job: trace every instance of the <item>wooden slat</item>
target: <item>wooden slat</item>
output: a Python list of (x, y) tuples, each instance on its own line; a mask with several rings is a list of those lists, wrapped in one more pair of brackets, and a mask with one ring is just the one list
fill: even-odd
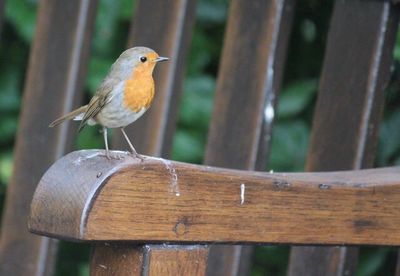
[[(185, 66), (185, 62), (190, 42), (195, 16), (196, 0), (168, 0), (164, 1), (150, 0), (138, 1), (129, 37), (128, 46), (147, 46), (156, 50), (160, 55), (170, 57), (169, 61), (156, 69), (155, 74), (156, 96), (151, 108), (144, 116), (126, 129), (138, 152), (158, 156), (169, 156), (171, 150), (172, 140), (175, 128)], [(118, 131), (113, 138), (113, 147), (120, 149), (126, 148), (126, 143)], [(182, 248), (181, 254), (190, 257), (191, 253), (186, 248)], [(103, 252), (94, 247), (94, 254), (100, 256)], [(145, 267), (152, 267), (154, 260), (144, 263)], [(166, 248), (161, 254), (167, 257), (171, 253)], [(145, 252), (144, 248), (130, 248), (139, 252)], [(116, 258), (121, 260), (121, 254), (117, 254)], [(171, 263), (165, 263), (165, 267), (170, 267)], [(114, 264), (111, 258), (110, 263)], [(175, 248), (173, 252), (179, 250)], [(207, 262), (203, 259), (199, 261)], [(150, 10), (152, 11), (149, 17)]]
[(191, 275), (196, 276), (205, 275), (208, 255), (208, 250), (206, 246), (170, 246), (166, 245), (162, 246), (151, 246), (145, 246), (147, 260), (145, 260), (149, 265), (143, 273), (145, 275), (153, 276), (164, 275), (174, 276), (175, 275)]
[(104, 244), (96, 246), (96, 250), (92, 253), (90, 264), (90, 276), (97, 276), (120, 275), (122, 276), (126, 275), (135, 276), (145, 276), (142, 274), (143, 266), (143, 261), (144, 257), (140, 247), (135, 247), (129, 244), (111, 243), (104, 243)]
[(104, 151), (89, 150), (71, 153), (56, 162), (46, 173), (40, 182), (33, 198), (29, 226), (31, 231), (55, 237), (88, 241), (115, 240), (159, 242), (256, 243), (333, 244), (369, 244), (400, 245), (400, 237), (396, 231), (400, 225), (400, 204), (400, 167), (343, 172), (319, 173), (266, 173), (224, 169), (190, 164), (148, 157), (143, 162), (125, 154), (121, 160), (110, 161), (104, 157)]
[[(226, 34), (218, 80), (213, 114), (205, 160), (206, 164), (224, 167), (247, 169), (264, 169), (269, 148), (275, 103), (280, 87), (288, 40), (293, 14), (294, 1), (290, 0), (250, 1), (236, 0), (231, 2)], [(252, 250), (249, 246), (244, 249), (238, 246), (213, 246), (211, 250), (207, 275), (247, 275)]]
[[(259, 147), (265, 142), (260, 134), (264, 123), (270, 124), (273, 117), (274, 99), (280, 88), (280, 84), (287, 40), (290, 17), (293, 7), (291, 1), (252, 1), (236, 0), (231, 3), (227, 30), (218, 79), (213, 115), (214, 119), (211, 124), (205, 161), (208, 164), (236, 168), (243, 168), (250, 169), (255, 167)], [(265, 111), (269, 105), (272, 110), (269, 116), (265, 116)], [(236, 139), (231, 139), (234, 133)], [(288, 18), (283, 19), (288, 14)]]
[(81, 92), (86, 70), (87, 60), (96, 2), (87, 0), (83, 1), (43, 0), (40, 4), (35, 38), (30, 56), (28, 74), (25, 86), (22, 113), (19, 126), (15, 151), (15, 159), (14, 172), (7, 190), (5, 212), (3, 216), (0, 246), (0, 275), (50, 275), (52, 270), (55, 244), (52, 240), (32, 235), (27, 231), (26, 226), (30, 203), (36, 186), (40, 178), (51, 163), (62, 155), (65, 149), (68, 136), (68, 124), (56, 129), (49, 129), (48, 124), (62, 113), (71, 110), (74, 100), (79, 98)]
[[(159, 54), (170, 58), (170, 60), (157, 68), (155, 72), (156, 96), (152, 106), (146, 114), (131, 126), (127, 128), (128, 135), (132, 138), (133, 143), (138, 152), (156, 156), (161, 156), (168, 157), (171, 151), (172, 142), (177, 116), (187, 53), (191, 39), (191, 35), (194, 23), (196, 2), (195, 0), (169, 0), (163, 1), (151, 0), (144, 0), (138, 2), (128, 45), (141, 45), (150, 47), (156, 50)], [(126, 143), (119, 132), (114, 138), (113, 144), (115, 148), (120, 149), (127, 148)], [(149, 16), (148, 10), (152, 11), (151, 16)]]
[(206, 266), (205, 265), (208, 255), (208, 251), (206, 246), (188, 246), (154, 245), (147, 245), (143, 247), (136, 247), (131, 244), (114, 244), (106, 243), (103, 245), (99, 246), (92, 258), (91, 265), (91, 275), (99, 276), (118, 275), (122, 276), (126, 275), (133, 276), (156, 276), (163, 275), (167, 276), (186, 275), (205, 275)]
[[(384, 97), (384, 91), (390, 76), (390, 68), (392, 64), (392, 54), (398, 23), (398, 11), (389, 2), (371, 1), (337, 1), (334, 8), (323, 70), (320, 85), (320, 91), (314, 119), (311, 143), (307, 163), (307, 169), (313, 171), (319, 171), (345, 169), (356, 169), (371, 167), (373, 163), (379, 123)], [(289, 275), (354, 275), (356, 271), (358, 250), (354, 248), (337, 247), (333, 248), (312, 248), (294, 247), (290, 259)]]

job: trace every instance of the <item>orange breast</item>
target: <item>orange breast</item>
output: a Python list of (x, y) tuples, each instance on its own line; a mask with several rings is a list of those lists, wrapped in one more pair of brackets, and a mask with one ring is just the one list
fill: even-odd
[(147, 109), (150, 105), (154, 97), (154, 82), (152, 76), (147, 74), (142, 74), (142, 72), (135, 72), (132, 77), (132, 78), (125, 81), (124, 100), (124, 106), (128, 108), (134, 112), (139, 112), (143, 108)]

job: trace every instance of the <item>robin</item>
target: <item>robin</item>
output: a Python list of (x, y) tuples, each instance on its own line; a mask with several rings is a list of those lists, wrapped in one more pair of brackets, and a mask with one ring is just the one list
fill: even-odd
[(142, 116), (150, 106), (154, 97), (155, 89), (152, 74), (156, 64), (159, 62), (168, 60), (168, 58), (159, 56), (154, 50), (144, 47), (135, 47), (124, 51), (116, 61), (88, 104), (78, 108), (52, 122), (48, 127), (53, 127), (67, 120), (81, 120), (78, 130), (79, 133), (86, 125), (100, 124), (102, 126), (107, 158), (110, 159), (107, 135), (107, 128), (120, 128), (121, 131), (135, 157), (142, 158), (136, 151), (123, 128), (132, 123)]

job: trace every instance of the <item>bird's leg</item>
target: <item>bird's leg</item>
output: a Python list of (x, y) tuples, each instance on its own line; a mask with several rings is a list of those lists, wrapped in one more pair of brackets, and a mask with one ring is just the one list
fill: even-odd
[(106, 151), (106, 158), (110, 160), (111, 158), (109, 152), (108, 141), (107, 128), (105, 127), (103, 127), (103, 135)]
[(130, 148), (132, 152), (132, 156), (133, 155), (138, 158), (142, 160), (142, 161), (144, 160), (143, 156), (139, 155), (133, 146), (125, 131), (123, 127), (121, 127), (121, 131)]

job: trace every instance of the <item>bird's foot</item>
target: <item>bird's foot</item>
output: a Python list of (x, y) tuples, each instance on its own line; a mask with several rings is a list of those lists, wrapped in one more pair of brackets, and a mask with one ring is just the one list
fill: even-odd
[(136, 151), (134, 152), (129, 152), (129, 154), (133, 156), (135, 158), (137, 158), (141, 160), (141, 162), (143, 162), (145, 158), (145, 156), (144, 156), (140, 154), (139, 155)]
[(106, 152), (103, 156), (107, 158), (109, 160), (123, 160), (125, 157), (126, 156), (122, 154), (114, 153), (115, 154), (108, 152), (110, 151), (106, 151)]

